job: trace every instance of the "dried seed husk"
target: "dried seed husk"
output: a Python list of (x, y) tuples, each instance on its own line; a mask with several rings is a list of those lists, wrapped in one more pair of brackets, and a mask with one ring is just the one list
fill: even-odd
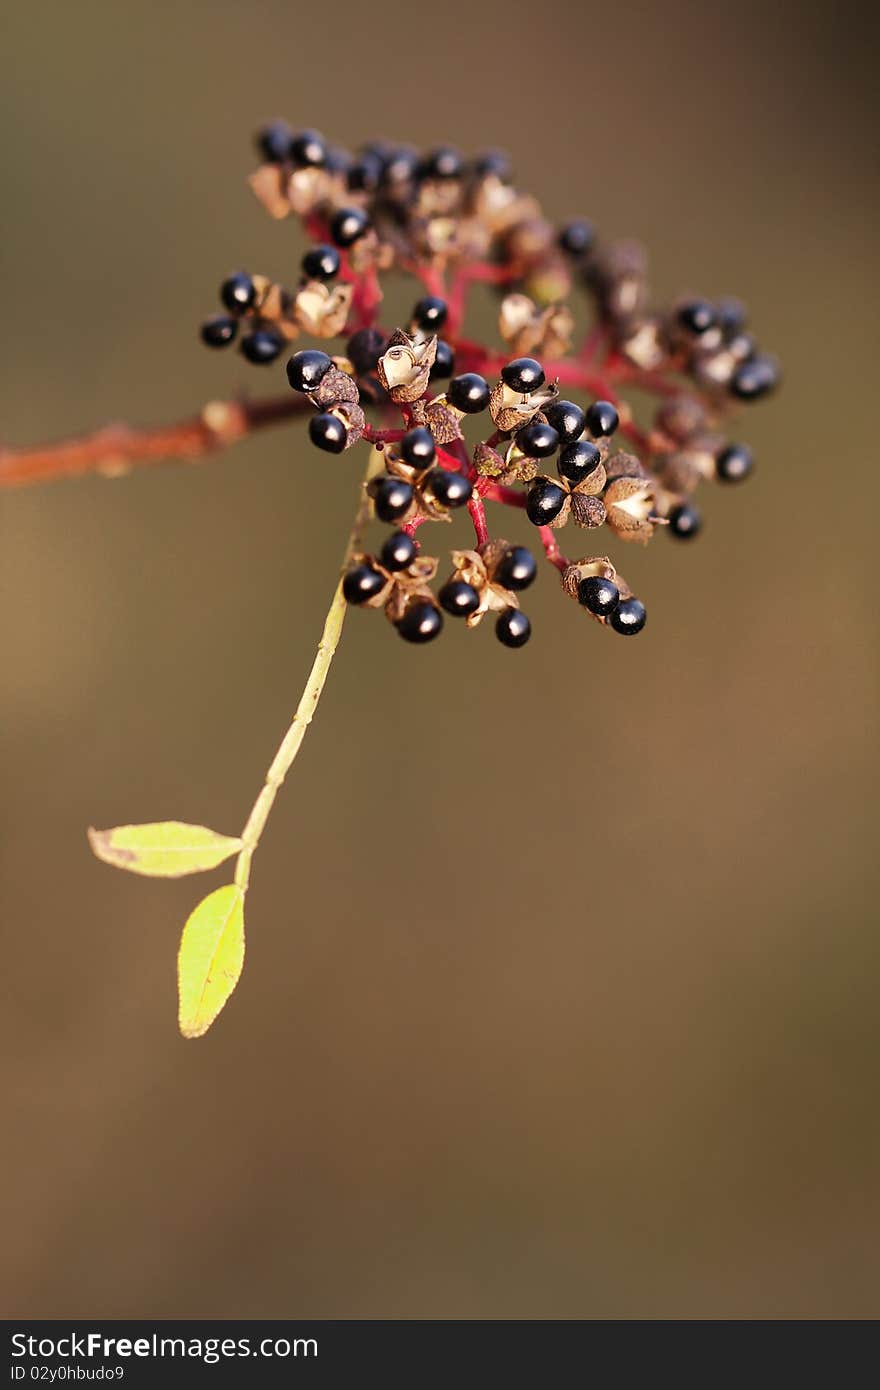
[(621, 540), (645, 543), (653, 536), (654, 525), (648, 518), (655, 511), (656, 501), (655, 489), (652, 481), (644, 479), (626, 476), (616, 478), (607, 488), (604, 495), (608, 523)]
[(605, 505), (600, 497), (575, 492), (571, 495), (571, 512), (572, 518), (577, 525), (583, 528), (593, 529), (602, 525), (606, 518), (606, 509)]
[(331, 287), (320, 281), (309, 281), (300, 288), (295, 297), (294, 306), (297, 321), (306, 332), (320, 338), (335, 337), (342, 333), (347, 320), (354, 292), (354, 285), (347, 283)]
[(248, 183), (258, 200), (271, 217), (279, 221), (288, 216), (292, 210), (287, 191), (287, 175), (281, 166), (274, 164), (263, 164), (249, 177)]

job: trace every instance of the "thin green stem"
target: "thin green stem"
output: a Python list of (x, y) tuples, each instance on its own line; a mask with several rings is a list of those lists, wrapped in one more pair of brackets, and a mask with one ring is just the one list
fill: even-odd
[(245, 894), (249, 884), (251, 863), (276, 797), (296, 757), (315, 712), (342, 634), (347, 606), (342, 591), (342, 578), (353, 555), (360, 547), (363, 531), (370, 516), (371, 505), (366, 489), (366, 484), (375, 467), (382, 468), (382, 458), (371, 451), (370, 463), (363, 483), (360, 503), (348, 537), (339, 580), (326, 616), (323, 631), (309, 676), (290, 725), (268, 769), (264, 783), (248, 817), (241, 835), (243, 845), (236, 861), (234, 882)]

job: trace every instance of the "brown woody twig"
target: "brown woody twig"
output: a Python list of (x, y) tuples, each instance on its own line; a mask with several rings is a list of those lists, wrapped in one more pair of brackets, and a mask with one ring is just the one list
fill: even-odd
[(121, 476), (133, 468), (183, 459), (193, 459), (237, 442), (262, 428), (284, 422), (308, 409), (308, 402), (301, 396), (291, 394), (255, 402), (211, 401), (195, 417), (170, 425), (149, 429), (135, 429), (125, 425), (111, 425), (83, 437), (47, 445), (16, 450), (0, 449), (0, 486), (22, 486), (95, 473), (108, 477)]

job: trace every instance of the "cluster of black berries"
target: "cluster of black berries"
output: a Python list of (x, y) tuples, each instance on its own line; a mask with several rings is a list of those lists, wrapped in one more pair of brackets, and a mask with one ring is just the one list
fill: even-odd
[(647, 262), (643, 248), (633, 242), (620, 242), (601, 248), (593, 245), (582, 255), (577, 256), (584, 284), (591, 290), (609, 344), (632, 367), (653, 373), (679, 373), (688, 375), (698, 388), (722, 405), (725, 398), (740, 402), (756, 402), (779, 386), (780, 366), (773, 356), (760, 350), (754, 336), (747, 330), (745, 307), (738, 301), (726, 298), (716, 303), (702, 298), (683, 298), (667, 314), (649, 310)]
[[(219, 294), (224, 312), (212, 315), (203, 322), (201, 329), (202, 340), (208, 347), (219, 348), (228, 346), (237, 340), (242, 355), (254, 365), (266, 365), (275, 360), (282, 351), (285, 340), (272, 322), (261, 317), (259, 310), (260, 296), (254, 278), (242, 270), (229, 275), (221, 284)], [(243, 323), (248, 331), (239, 333)]]
[[(293, 353), (286, 366), (290, 385), (314, 407), (308, 435), (318, 449), (339, 455), (362, 440), (374, 447), (367, 490), (377, 519), (395, 528), (376, 554), (358, 554), (344, 580), (345, 598), (357, 606), (381, 608), (405, 640), (424, 643), (440, 633), (446, 613), (476, 627), (491, 612), (499, 640), (510, 648), (524, 645), (532, 631), (517, 597), (535, 578), (536, 564), (529, 549), (490, 536), (484, 503), (523, 508), (567, 593), (597, 622), (627, 636), (645, 627), (646, 610), (606, 555), (566, 560), (554, 536), (569, 523), (592, 532), (605, 525), (619, 541), (646, 543), (660, 526), (677, 539), (693, 538), (702, 526), (692, 495), (701, 481), (740, 482), (754, 465), (748, 446), (730, 442), (722, 423), (736, 403), (761, 399), (779, 383), (776, 361), (759, 350), (736, 300), (686, 299), (661, 312), (650, 309), (645, 252), (632, 242), (601, 243), (592, 222), (578, 217), (557, 228), (545, 219), (535, 199), (516, 190), (507, 156), (494, 152), (466, 160), (448, 145), (425, 151), (374, 141), (352, 154), (331, 145), (315, 130), (296, 131), (276, 120), (257, 133), (261, 163), (249, 182), (273, 218), (300, 217), (313, 244), (302, 258), (296, 289), (238, 271), (221, 285), (223, 312), (204, 323), (201, 337), (212, 347), (236, 342), (249, 362), (269, 363), (301, 334), (339, 342), (335, 352), (310, 347)], [(466, 507), (474, 527), (474, 549), (452, 549), (452, 573), (432, 592), (440, 561), (423, 554), (417, 532), (427, 522), (446, 522)], [(475, 343), (460, 331), (467, 285), (474, 278), (498, 288), (500, 349)], [(392, 269), (417, 276), (424, 285), (403, 327), (381, 326), (382, 275)], [(573, 351), (575, 316), (565, 301), (576, 286), (585, 287), (594, 302), (595, 324), (581, 351)], [(638, 425), (620, 391), (630, 382), (661, 400), (647, 429)], [(465, 440), (464, 425), (486, 411), (492, 422), (475, 442)], [(584, 404), (560, 397), (559, 378), (586, 396)], [(367, 422), (368, 408), (380, 412), (378, 423)]]
[(536, 576), (537, 566), (533, 555), (526, 547), (495, 539), (473, 550), (453, 551), (454, 570), (434, 595), (428, 584), (437, 574), (437, 561), (420, 555), (413, 539), (406, 531), (397, 530), (387, 538), (378, 555), (358, 554), (343, 578), (343, 593), (349, 604), (382, 608), (403, 639), (418, 644), (433, 640), (443, 628), (443, 613), (465, 620), (467, 627), (477, 626), (487, 612), (495, 612), (495, 633), (500, 642), (511, 649), (523, 646), (532, 634), (530, 620), (519, 608), (518, 593), (528, 587)]

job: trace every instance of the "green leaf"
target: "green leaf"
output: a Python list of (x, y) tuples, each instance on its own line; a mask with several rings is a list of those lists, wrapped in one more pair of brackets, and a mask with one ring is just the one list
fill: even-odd
[(243, 903), (245, 895), (237, 885), (231, 884), (215, 890), (201, 901), (187, 920), (183, 931), (178, 959), (179, 1019), (180, 1032), (187, 1038), (200, 1037), (208, 1030), (234, 990), (242, 971), (245, 948)]
[(91, 849), (99, 859), (116, 867), (147, 876), (176, 877), (212, 869), (240, 850), (242, 843), (241, 838), (224, 836), (206, 827), (170, 821), (150, 824), (121, 826), (102, 831), (89, 828), (88, 836)]

